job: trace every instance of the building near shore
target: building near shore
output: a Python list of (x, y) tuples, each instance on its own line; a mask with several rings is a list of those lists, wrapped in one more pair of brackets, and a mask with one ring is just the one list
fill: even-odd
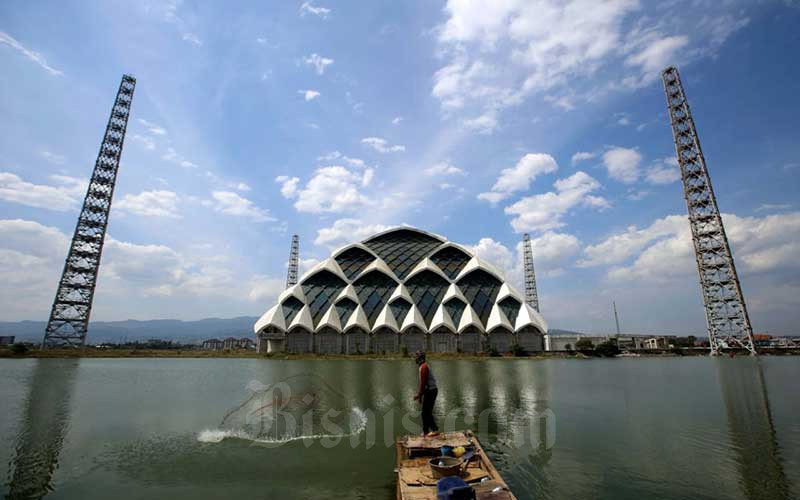
[(538, 312), (524, 302), (524, 296), (507, 283), (501, 272), (493, 265), (477, 257), (469, 248), (449, 241), (444, 237), (410, 227), (398, 227), (374, 235), (361, 242), (345, 246), (308, 271), (280, 295), (277, 303), (264, 313), (254, 326), (258, 352), (376, 353), (425, 350), (435, 352), (510, 352), (515, 345), (529, 352), (543, 351), (546, 344), (547, 324)]

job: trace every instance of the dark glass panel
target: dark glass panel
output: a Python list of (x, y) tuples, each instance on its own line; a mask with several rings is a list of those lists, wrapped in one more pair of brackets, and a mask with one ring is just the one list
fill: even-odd
[(457, 283), (462, 293), (478, 315), (485, 326), (491, 312), (491, 308), (503, 283), (492, 275), (485, 271), (478, 269), (468, 274)]
[(506, 316), (513, 326), (515, 324), (517, 316), (521, 307), (521, 303), (512, 297), (509, 296), (505, 298), (498, 303), (499, 306)]
[(358, 247), (352, 247), (343, 252), (335, 259), (348, 279), (352, 280), (376, 258), (368, 252)]
[(288, 297), (281, 306), (287, 328), (298, 312), (302, 309), (303, 305), (302, 301), (297, 298), (293, 296)]
[(389, 267), (399, 278), (404, 279), (417, 263), (443, 242), (435, 238), (415, 231), (401, 229), (370, 239), (363, 243), (373, 251), (386, 262)]
[(378, 271), (372, 271), (358, 278), (353, 285), (367, 317), (371, 327), (377, 316), (386, 304), (391, 294), (398, 285), (393, 279)]
[(447, 247), (438, 251), (433, 255), (431, 256), (431, 260), (451, 279), (455, 279), (459, 273), (466, 265), (471, 257), (459, 249), (454, 247)]
[(301, 286), (306, 298), (306, 302), (309, 306), (314, 325), (316, 325), (327, 310), (329, 306), (332, 302), (344, 288), (346, 284), (343, 280), (328, 270), (323, 270), (313, 275), (304, 281)]
[(390, 304), (390, 308), (398, 324), (398, 328), (401, 325), (412, 305), (404, 299), (400, 298)]
[(446, 302), (444, 306), (453, 321), (456, 328), (457, 328), (461, 317), (466, 307), (466, 305), (460, 299), (454, 298)]
[(345, 298), (336, 304), (336, 310), (339, 316), (342, 327), (344, 327), (347, 321), (356, 308), (357, 304), (349, 298)]
[(449, 282), (439, 275), (429, 270), (425, 270), (415, 275), (406, 282), (406, 286), (413, 300), (423, 317), (428, 327), (449, 285)]

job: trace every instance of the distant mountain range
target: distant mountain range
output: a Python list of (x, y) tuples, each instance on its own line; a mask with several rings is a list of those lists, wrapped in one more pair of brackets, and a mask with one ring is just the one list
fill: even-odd
[[(152, 339), (170, 340), (185, 343), (195, 343), (209, 338), (240, 337), (253, 337), (253, 326), (258, 317), (243, 316), (227, 319), (211, 318), (194, 321), (164, 320), (93, 321), (90, 325), (88, 343), (93, 344), (105, 342), (142, 341)], [(41, 341), (46, 325), (46, 321), (20, 321), (18, 322), (0, 322), (0, 336), (15, 335), (17, 341), (37, 343)], [(566, 330), (550, 329), (551, 335), (576, 335), (581, 333)]]

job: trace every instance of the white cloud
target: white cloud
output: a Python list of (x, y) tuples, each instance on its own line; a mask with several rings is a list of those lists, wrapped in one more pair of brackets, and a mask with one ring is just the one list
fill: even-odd
[(311, 101), (317, 98), (321, 95), (318, 91), (308, 89), (310, 90), (298, 90), (298, 93), (304, 96), (305, 101)]
[(63, 165), (66, 161), (66, 157), (62, 155), (57, 154), (47, 151), (42, 151), (41, 154), (48, 162), (58, 165)]
[(321, 162), (342, 161), (353, 167), (363, 168), (366, 167), (366, 163), (362, 159), (349, 157), (343, 154), (338, 151), (334, 151), (317, 157), (317, 161)]
[(392, 119), (392, 124), (396, 125), (402, 122), (404, 118), (402, 116), (398, 116)]
[[(148, 315), (176, 317), (177, 312), (199, 307), (205, 316), (222, 315), (233, 306), (245, 314), (256, 303), (261, 307), (274, 300), (283, 288), (284, 280), (261, 275), (252, 277), (236, 276), (224, 255), (201, 257), (186, 254), (164, 245), (131, 243), (117, 240), (108, 234), (105, 243), (96, 299), (93, 310), (93, 318), (115, 319), (135, 317), (146, 310)], [(0, 220), (0, 303), (5, 305), (0, 311), (0, 320), (17, 320), (45, 317), (50, 308), (58, 279), (62, 270), (70, 239), (57, 228), (45, 226), (36, 221), (18, 220)], [(222, 304), (221, 309), (213, 309), (216, 304)]]
[(195, 45), (199, 47), (203, 45), (203, 43), (198, 37), (198, 36), (192, 33), (184, 33), (182, 37), (183, 40)]
[(175, 149), (171, 147), (168, 147), (165, 154), (161, 158), (165, 160), (171, 162), (180, 166), (184, 168), (191, 169), (197, 168), (198, 166), (177, 153)]
[(251, 190), (251, 188), (248, 184), (241, 182), (237, 184), (236, 184), (235, 188), (240, 191), (245, 192), (247, 192)]
[(771, 211), (783, 211), (792, 208), (792, 204), (763, 204), (756, 208), (756, 212)]
[(677, 159), (674, 157), (669, 157), (656, 161), (651, 167), (647, 169), (645, 177), (648, 183), (658, 185), (669, 184), (680, 180), (681, 176)]
[(595, 158), (596, 154), (588, 152), (576, 152), (571, 158), (571, 164), (574, 165), (582, 161), (586, 161)]
[[(556, 276), (563, 274), (564, 268), (569, 266), (573, 257), (580, 251), (580, 242), (574, 235), (548, 231), (538, 237), (531, 239), (531, 245), (537, 278)], [(524, 292), (524, 266), (522, 242), (515, 245), (513, 250), (490, 238), (481, 238), (477, 244), (470, 247), (477, 256), (489, 262), (502, 271), (505, 276), (520, 292)]]
[(132, 134), (131, 139), (142, 144), (142, 147), (147, 150), (154, 150), (156, 146), (155, 141), (151, 137), (138, 134)]
[(215, 191), (211, 193), (214, 200), (213, 206), (215, 211), (225, 214), (247, 218), (255, 222), (275, 221), (276, 219), (270, 215), (268, 210), (260, 208), (251, 201), (234, 192), (228, 191)]
[[(632, 226), (622, 232), (612, 235), (598, 244), (587, 246), (584, 250), (585, 258), (578, 263), (582, 267), (601, 266), (611, 266), (607, 274), (609, 280), (616, 282), (636, 280), (648, 280), (652, 282), (663, 282), (696, 275), (696, 267), (688, 217), (681, 215), (670, 215), (655, 221), (648, 227), (642, 229)], [(800, 211), (759, 217), (741, 217), (731, 214), (723, 214), (723, 221), (734, 255), (739, 273), (779, 273), (785, 278), (796, 276), (800, 268), (796, 255), (800, 252)], [(630, 259), (634, 259), (630, 264), (621, 265)]]
[(138, 122), (145, 127), (150, 134), (154, 135), (163, 136), (167, 134), (166, 129), (160, 126), (148, 121), (144, 119), (138, 119)]
[[(715, 55), (717, 50), (732, 33), (747, 24), (747, 20), (724, 12), (741, 9), (736, 4), (694, 3), (691, 9), (673, 9), (666, 20), (661, 9), (636, 0), (611, 0), (599, 3), (579, 0), (481, 1), (448, 0), (443, 10), (445, 21), (436, 28), (438, 55), (442, 62), (433, 77), (432, 95), (439, 100), (445, 116), (453, 116), (457, 110), (477, 127), (476, 116), (484, 117), (478, 131), (488, 132), (496, 128), (501, 110), (518, 104), (535, 95), (565, 111), (576, 109), (581, 102), (595, 101), (611, 91), (629, 90), (654, 81), (660, 69), (671, 63), (680, 64)], [(681, 31), (692, 28), (692, 38)]]
[(495, 110), (490, 110), (477, 117), (465, 119), (463, 123), (464, 127), (481, 134), (490, 134), (494, 132), (498, 125), (497, 114)]
[(536, 153), (528, 153), (521, 158), (514, 167), (503, 169), (490, 192), (485, 192), (478, 195), (479, 199), (495, 203), (508, 197), (513, 193), (519, 191), (527, 190), (532, 182), (540, 175), (557, 172), (558, 166), (554, 158), (548, 154)]
[(305, 64), (315, 67), (316, 73), (320, 75), (324, 74), (326, 68), (334, 63), (333, 59), (323, 57), (317, 54), (318, 53), (314, 53), (309, 56), (305, 57), (304, 60)]
[(608, 207), (608, 203), (604, 198), (589, 194), (601, 187), (600, 183), (583, 171), (579, 171), (569, 177), (557, 180), (554, 184), (556, 191), (526, 197), (505, 208), (505, 213), (514, 216), (510, 223), (516, 232), (542, 232), (564, 226), (563, 217), (572, 209), (579, 206), (584, 206), (602, 209)]
[(326, 19), (330, 13), (331, 9), (320, 6), (315, 6), (310, 2), (306, 1), (301, 5), (300, 10), (301, 18), (307, 14), (311, 14)]
[(464, 175), (467, 174), (463, 170), (453, 165), (448, 162), (441, 162), (425, 169), (423, 173), (428, 176)]
[(14, 173), (0, 172), (0, 200), (40, 208), (56, 211), (66, 211), (76, 208), (86, 191), (88, 184), (86, 180), (60, 175), (50, 175), (50, 180), (54, 181), (55, 185), (36, 184), (25, 181)]
[(390, 226), (379, 224), (368, 224), (359, 219), (346, 218), (336, 220), (332, 226), (318, 230), (314, 244), (321, 245), (331, 248), (337, 248), (353, 242), (362, 240), (374, 234), (387, 230)]
[(166, 190), (155, 190), (151, 191), (144, 191), (136, 195), (128, 194), (114, 204), (114, 208), (135, 215), (174, 218), (181, 218), (177, 207), (179, 200), (178, 195), (174, 192)]
[(360, 191), (368, 174), (371, 179), (372, 173), (359, 174), (342, 166), (319, 167), (314, 173), (312, 177), (304, 187), (297, 192), (297, 200), (294, 205), (297, 210), (301, 212), (317, 213), (334, 212), (332, 213), (355, 211), (371, 204), (370, 199)]
[(7, 33), (0, 31), (0, 43), (7, 45), (20, 53), (30, 60), (34, 62), (52, 75), (57, 76), (63, 75), (63, 72), (49, 65), (44, 57), (37, 52), (28, 49)]
[(390, 145), (385, 139), (377, 137), (368, 137), (362, 139), (361, 143), (370, 147), (376, 151), (381, 153), (404, 152), (406, 147), (402, 145)]
[(641, 154), (634, 149), (617, 147), (613, 147), (604, 153), (602, 159), (610, 177), (626, 184), (635, 183), (639, 176), (639, 168), (642, 158)]
[(629, 126), (631, 123), (630, 115), (628, 113), (622, 112), (620, 113), (616, 113), (613, 118), (615, 121), (617, 125), (624, 126)]
[(649, 83), (657, 78), (661, 70), (668, 66), (676, 61), (676, 55), (680, 50), (685, 48), (689, 43), (689, 37), (684, 35), (678, 36), (669, 36), (659, 37), (656, 33), (648, 37), (641, 44), (641, 48), (635, 53), (626, 58), (625, 64), (629, 66), (639, 66), (642, 75), (635, 79), (630, 77), (625, 81), (631, 84), (638, 85)]
[(291, 177), (282, 175), (275, 178), (275, 182), (279, 183), (281, 185), (280, 190), (281, 193), (285, 198), (290, 199), (295, 197), (297, 192), (297, 187), (300, 180), (298, 177)]

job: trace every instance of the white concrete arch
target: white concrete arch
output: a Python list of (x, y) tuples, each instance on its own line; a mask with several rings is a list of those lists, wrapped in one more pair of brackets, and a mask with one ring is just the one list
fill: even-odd
[(492, 308), (487, 322), (486, 329), (487, 333), (491, 334), (493, 330), (500, 328), (504, 328), (510, 331), (514, 332), (514, 327), (507, 318), (505, 314), (497, 304), (494, 304)]
[(380, 328), (388, 328), (395, 332), (395, 333), (399, 333), (400, 330), (396, 320), (391, 310), (391, 309), (387, 303), (377, 317), (373, 326), (372, 331), (373, 333), (377, 332)]
[(422, 272), (428, 270), (436, 274), (441, 277), (449, 283), (452, 283), (452, 280), (437, 266), (428, 258), (426, 257), (416, 265), (406, 277), (405, 282), (412, 278), (413, 276)]
[(257, 334), (267, 327), (273, 327), (285, 332), (286, 326), (281, 304), (276, 304), (260, 317), (254, 325), (254, 332)]

